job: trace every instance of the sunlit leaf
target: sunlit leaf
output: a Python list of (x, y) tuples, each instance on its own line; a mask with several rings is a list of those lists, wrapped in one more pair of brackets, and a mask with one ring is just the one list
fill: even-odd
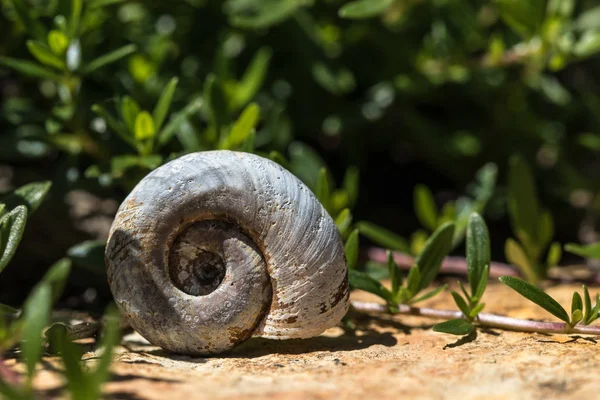
[[(478, 213), (473, 213), (470, 217), (467, 232), (466, 255), (468, 279), (472, 296), (479, 298), (486, 286), (481, 287), (481, 281), (485, 274), (484, 269), (490, 265), (491, 259), (489, 234), (488, 229), (484, 220)], [(482, 290), (481, 294), (477, 294), (478, 290)]]
[(156, 133), (154, 122), (151, 115), (146, 111), (142, 111), (137, 115), (134, 126), (134, 133), (136, 140), (140, 141), (153, 138)]
[(35, 372), (35, 367), (39, 360), (42, 354), (42, 344), (41, 339), (42, 335), (42, 331), (48, 323), (52, 300), (52, 292), (49, 284), (41, 284), (28, 297), (23, 308), (23, 337), (21, 346), (22, 356), (27, 368), (28, 381), (31, 382)]
[(466, 302), (460, 294), (454, 291), (451, 291), (451, 294), (456, 304), (460, 310), (465, 316), (469, 316), (470, 312), (469, 306), (468, 306)]
[(355, 270), (349, 270), (348, 276), (351, 287), (355, 289), (359, 289), (376, 295), (380, 297), (388, 302), (392, 301), (391, 292), (386, 288), (377, 280), (362, 272)]
[(0, 272), (6, 267), (16, 252), (19, 243), (22, 237), (24, 231), (28, 213), (26, 206), (20, 205), (7, 214), (3, 215), (0, 219)]
[(165, 145), (170, 141), (173, 136), (190, 117), (195, 114), (199, 112), (203, 104), (202, 98), (195, 98), (182, 110), (174, 115), (164, 127), (158, 135), (157, 143), (157, 147), (159, 148)]
[(232, 100), (232, 108), (235, 109), (242, 107), (254, 98), (262, 86), (265, 79), (272, 54), (272, 51), (268, 48), (260, 48), (253, 58), (241, 79), (236, 86), (235, 94)]
[(130, 132), (133, 133), (135, 132), (135, 122), (140, 110), (138, 103), (129, 96), (124, 96), (121, 101), (121, 105), (120, 110), (122, 119), (124, 120)]
[(49, 47), (54, 54), (58, 56), (63, 56), (69, 45), (69, 40), (67, 36), (62, 32), (58, 30), (51, 30), (48, 34), (47, 39)]
[(359, 250), (359, 237), (358, 232), (355, 228), (349, 236), (345, 244), (345, 251), (347, 263), (349, 269), (354, 269), (357, 263)]
[(430, 237), (427, 241), (421, 253), (416, 257), (415, 262), (420, 271), (421, 279), (419, 289), (427, 287), (435, 278), (439, 272), (443, 260), (448, 254), (451, 249), (455, 226), (453, 222), (448, 222), (437, 229)]
[(65, 69), (66, 66), (64, 61), (55, 54), (47, 45), (40, 41), (28, 40), (26, 44), (31, 54), (42, 64), (56, 68), (60, 70)]
[(19, 205), (23, 205), (27, 207), (29, 216), (36, 211), (46, 197), (52, 185), (51, 181), (42, 181), (40, 182), (33, 182), (20, 187), (9, 194), (0, 198), (0, 202), (4, 203), (9, 209), (13, 209)]
[(347, 232), (352, 222), (352, 216), (351, 211), (347, 208), (345, 208), (339, 213), (335, 219), (335, 221), (336, 225), (342, 236), (342, 237), (346, 237)]
[(553, 242), (548, 251), (547, 257), (546, 264), (548, 267), (557, 266), (560, 261), (562, 255), (562, 251), (560, 243), (556, 242)]
[(530, 282), (537, 282), (539, 279), (538, 274), (535, 268), (531, 263), (525, 252), (519, 243), (510, 238), (508, 238), (505, 243), (505, 256), (508, 261), (512, 264), (518, 267), (521, 272), (526, 278)]
[(224, 137), (219, 147), (222, 149), (233, 149), (237, 147), (247, 139), (258, 123), (260, 116), (260, 107), (255, 103), (250, 103), (244, 110), (231, 129), (228, 135)]
[(499, 277), (499, 280), (529, 300), (538, 305), (553, 315), (567, 323), (569, 323), (569, 316), (565, 309), (555, 300), (547, 294), (537, 287), (518, 278), (507, 276)]

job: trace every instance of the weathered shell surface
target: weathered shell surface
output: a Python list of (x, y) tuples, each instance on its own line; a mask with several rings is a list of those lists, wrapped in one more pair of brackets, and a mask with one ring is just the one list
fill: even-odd
[[(280, 339), (313, 337), (339, 322), (348, 309), (348, 282), (343, 244), (333, 221), (308, 188), (293, 175), (274, 162), (252, 154), (226, 151), (211, 151), (186, 155), (157, 168), (139, 183), (120, 207), (112, 227), (105, 255), (110, 286), (119, 308), (138, 332), (152, 343), (173, 351), (192, 354), (216, 353), (231, 348), (252, 335)], [(191, 265), (219, 264), (222, 260), (224, 277), (220, 283)], [(211, 287), (206, 295), (197, 283), (198, 279)]]

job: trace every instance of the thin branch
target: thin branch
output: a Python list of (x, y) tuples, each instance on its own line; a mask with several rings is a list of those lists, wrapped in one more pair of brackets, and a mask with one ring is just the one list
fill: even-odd
[[(572, 327), (565, 323), (532, 321), (513, 318), (487, 313), (480, 313), (476, 321), (479, 326), (524, 332), (570, 334), (575, 333), (596, 335), (600, 335), (600, 326), (578, 325)], [(464, 316), (460, 311), (413, 307), (406, 305), (398, 305), (398, 311), (392, 314), (409, 315), (441, 319), (446, 319), (464, 318)], [(353, 308), (359, 311), (366, 312), (390, 313), (386, 305), (377, 303), (370, 302), (352, 301), (351, 303)]]
[[(448, 256), (443, 261), (439, 272), (443, 274), (467, 275), (467, 263), (465, 257)], [(498, 262), (491, 262), (489, 274), (489, 278), (498, 278), (502, 276), (511, 276), (522, 277), (522, 275), (516, 266)], [(386, 250), (378, 247), (369, 247), (361, 254), (363, 259), (380, 263), (386, 263), (387, 259)], [(574, 278), (562, 277), (548, 278), (549, 281), (557, 283), (569, 283), (600, 284), (600, 275), (596, 274), (591, 276), (583, 278), (573, 277)], [(396, 263), (400, 269), (409, 270), (414, 264), (414, 257), (408, 254), (397, 251), (393, 252)]]
[[(462, 257), (457, 257), (449, 256), (444, 259), (441, 266), (440, 273), (453, 274), (457, 274), (461, 275), (467, 273), (467, 266), (466, 259)], [(520, 276), (519, 271), (512, 265), (496, 262), (492, 262), (490, 266), (490, 278), (497, 278), (503, 276)], [(363, 255), (367, 260), (383, 263), (387, 262), (386, 249), (375, 247), (369, 247)], [(410, 255), (395, 251), (397, 252), (393, 252), (394, 259), (400, 268), (408, 270), (414, 265), (414, 258)]]

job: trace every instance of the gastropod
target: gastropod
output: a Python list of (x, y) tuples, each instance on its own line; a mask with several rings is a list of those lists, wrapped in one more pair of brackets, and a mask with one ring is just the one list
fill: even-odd
[(182, 156), (156, 169), (142, 179), (120, 206), (111, 228), (105, 254), (109, 284), (118, 307), (134, 329), (150, 342), (171, 351), (195, 355), (217, 353), (230, 349), (253, 336), (277, 339), (313, 337), (338, 323), (348, 310), (348, 278), (343, 243), (334, 222), (310, 190), (297, 178), (278, 164), (254, 154), (228, 151), (207, 151)]

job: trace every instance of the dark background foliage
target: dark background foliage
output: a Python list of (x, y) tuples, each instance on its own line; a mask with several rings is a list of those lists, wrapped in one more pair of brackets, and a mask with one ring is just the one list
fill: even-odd
[[(229, 129), (252, 100), (261, 110), (255, 135), (229, 147), (268, 155), (278, 151), (288, 159), (290, 169), (315, 190), (321, 165), (328, 166), (331, 187), (339, 187), (350, 165), (360, 170), (360, 191), (353, 213), (355, 219), (375, 222), (406, 237), (420, 227), (413, 208), (413, 188), (422, 182), (431, 188), (438, 206), (463, 194), (479, 167), (490, 161), (499, 165), (498, 186), (484, 213), (491, 231), (493, 259), (502, 260), (504, 240), (512, 234), (506, 210), (507, 161), (512, 154), (520, 154), (533, 169), (542, 204), (554, 215), (557, 241), (595, 242), (600, 201), (600, 84), (597, 72), (600, 66), (600, 9), (595, 1), (547, 0), (442, 0), (346, 1), (274, 0), (83, 1), (78, 25), (74, 27), (71, 0), (1, 0), (0, 27), (0, 181), (2, 192), (33, 180), (52, 180), (51, 195), (29, 223), (23, 244), (0, 282), (0, 301), (18, 303), (50, 264), (82, 240), (104, 240), (116, 207), (136, 182), (150, 170), (182, 153), (223, 148)], [(166, 123), (173, 122), (173, 135), (160, 147), (144, 150), (146, 140), (140, 132), (126, 132), (140, 148), (131, 145), (91, 106), (100, 104), (123, 126), (122, 98), (128, 96), (150, 113), (173, 76), (179, 78)], [(89, 252), (70, 278), (70, 306), (100, 303), (109, 296), (100, 270), (102, 251)], [(66, 65), (57, 67), (32, 54), (30, 40), (50, 47)], [(122, 55), (89, 72), (91, 61), (122, 48)], [(29, 61), (28, 68), (14, 65), (14, 59)], [(56, 76), (30, 69), (34, 64)], [(335, 211), (354, 204), (342, 201)]]

